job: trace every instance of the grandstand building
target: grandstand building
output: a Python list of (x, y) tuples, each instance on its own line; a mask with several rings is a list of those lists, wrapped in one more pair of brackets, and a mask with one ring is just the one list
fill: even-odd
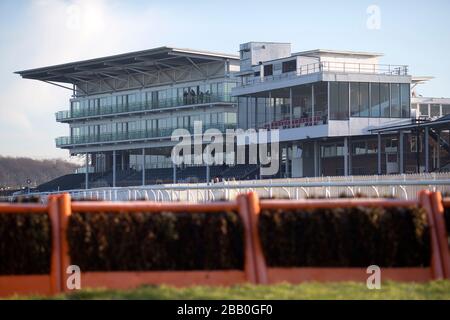
[(449, 119), (439, 118), (450, 114), (450, 99), (439, 99), (416, 97), (414, 86), (430, 79), (426, 77), (412, 77), (406, 65), (385, 65), (378, 63), (382, 54), (377, 53), (330, 50), (315, 50), (292, 53), (290, 43), (249, 42), (240, 46), (240, 60), (239, 85), (233, 89), (233, 95), (238, 98), (238, 126), (243, 129), (250, 128), (279, 129), (283, 163), (281, 167), (281, 177), (301, 177), (429, 172), (439, 170), (449, 163)]
[(56, 120), (69, 125), (70, 135), (56, 139), (56, 146), (68, 150), (71, 155), (86, 155), (86, 165), (83, 173), (61, 178), (40, 187), (38, 191), (109, 186), (124, 186), (179, 182), (203, 182), (215, 177), (230, 179), (245, 179), (264, 178), (259, 175), (259, 165), (175, 166), (170, 157), (174, 143), (170, 138), (173, 129), (184, 128), (192, 132), (194, 121), (202, 121), (204, 129), (215, 128), (223, 132), (228, 128), (280, 130), (280, 169), (276, 177), (300, 177), (427, 172), (444, 170), (450, 161), (449, 148), (450, 99), (423, 98), (415, 94), (415, 87), (431, 78), (410, 76), (408, 66), (380, 65), (381, 54), (375, 53), (331, 50), (315, 50), (292, 53), (290, 43), (251, 42), (240, 45), (240, 56), (202, 51), (164, 47), (54, 66), (16, 72), (24, 78), (44, 81), (71, 90), (72, 96), (67, 110), (56, 113)]

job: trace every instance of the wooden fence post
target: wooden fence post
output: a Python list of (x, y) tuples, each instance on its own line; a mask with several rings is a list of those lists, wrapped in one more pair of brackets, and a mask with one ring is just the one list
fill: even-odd
[(428, 221), (430, 229), (431, 257), (431, 268), (433, 272), (433, 279), (443, 279), (442, 261), (441, 260), (438, 239), (436, 233), (436, 227), (434, 221), (433, 214), (433, 210), (431, 205), (430, 196), (430, 191), (426, 190), (419, 191), (419, 202), (421, 206), (426, 210), (427, 214)]
[(434, 220), (436, 233), (438, 241), (440, 252), (443, 271), (443, 274), (446, 279), (450, 279), (450, 263), (448, 237), (447, 231), (445, 226), (444, 211), (443, 201), (442, 196), (440, 192), (432, 192), (430, 195), (430, 199), (433, 211)]
[(252, 233), (253, 245), (254, 257), (256, 269), (257, 282), (260, 284), (268, 284), (267, 268), (265, 259), (259, 234), (258, 222), (259, 218), (260, 210), (259, 198), (256, 192), (250, 192), (247, 196), (250, 220)]
[(68, 247), (67, 234), (68, 221), (72, 212), (71, 207), (71, 199), (70, 194), (66, 193), (59, 196), (59, 216), (60, 244), (61, 274), (61, 288), (63, 292), (67, 291), (66, 280), (66, 270), (70, 264), (69, 245)]
[(236, 202), (237, 200), (239, 214), (243, 222), (245, 231), (244, 236), (244, 241), (245, 251), (244, 249), (245, 257), (244, 255), (245, 262), (244, 269), (249, 282), (253, 284), (257, 283), (256, 269), (254, 255), (254, 251), (252, 237), (252, 228), (250, 220), (250, 217), (246, 195), (241, 194), (237, 197)]
[(50, 288), (51, 294), (56, 294), (61, 292), (61, 268), (60, 245), (60, 228), (58, 206), (58, 196), (51, 195), (48, 199), (48, 213), (51, 224), (51, 237), (52, 241), (51, 250), (50, 282)]

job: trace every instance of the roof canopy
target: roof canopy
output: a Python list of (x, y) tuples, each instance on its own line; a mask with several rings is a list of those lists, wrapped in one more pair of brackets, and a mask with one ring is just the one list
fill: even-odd
[(426, 128), (426, 127), (434, 129), (443, 129), (445, 130), (450, 129), (450, 114), (434, 120), (417, 121), (410, 124), (402, 125), (398, 125), (379, 128), (370, 130), (373, 133), (389, 133), (402, 131), (407, 130), (414, 130)]
[(231, 60), (239, 60), (238, 56), (234, 55), (187, 49), (165, 47), (158, 48), (116, 55), (46, 67), (15, 72), (24, 78), (44, 81), (49, 82), (57, 82), (74, 84), (80, 81), (87, 81), (96, 79), (107, 76), (111, 77), (118, 74), (129, 73), (153, 72), (163, 69), (191, 65), (196, 66), (197, 64), (216, 61)]

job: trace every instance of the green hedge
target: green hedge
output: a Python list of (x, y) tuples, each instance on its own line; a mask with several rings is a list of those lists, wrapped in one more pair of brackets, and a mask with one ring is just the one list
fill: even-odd
[(373, 264), (384, 267), (428, 266), (430, 262), (430, 251), (429, 228), (424, 210), (416, 208), (365, 208), (359, 207), (348, 209), (322, 209), (287, 211), (278, 210), (261, 212), (259, 230), (265, 256), (268, 265), (274, 267), (366, 267)]
[(47, 214), (19, 213), (2, 213), (0, 216), (0, 275), (7, 275), (38, 274), (48, 274), (50, 271), (51, 249), (51, 227), (50, 220)]
[(212, 270), (243, 269), (244, 263), (244, 229), (239, 215), (234, 212), (210, 213), (178, 213), (163, 212), (159, 213), (73, 213), (69, 219), (68, 238), (70, 254), (73, 264), (78, 264), (83, 271), (115, 271), (126, 270), (130, 271), (149, 270)]

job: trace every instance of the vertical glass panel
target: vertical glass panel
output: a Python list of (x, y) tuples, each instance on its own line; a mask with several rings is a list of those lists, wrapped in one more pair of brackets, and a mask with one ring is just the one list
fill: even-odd
[(391, 117), (393, 118), (397, 118), (401, 116), (400, 101), (400, 85), (395, 83), (393, 83), (389, 86), (391, 86)]
[(294, 117), (297, 119), (306, 119), (312, 117), (312, 89), (311, 85), (305, 85), (292, 88), (292, 101)]
[(349, 120), (349, 83), (345, 82), (330, 82), (330, 120)]
[(354, 117), (359, 117), (360, 115), (360, 100), (359, 83), (354, 82), (350, 82), (350, 108), (351, 116)]
[(328, 120), (328, 82), (322, 82), (314, 84), (314, 109), (316, 121), (320, 124), (326, 124)]
[(440, 117), (440, 105), (438, 104), (431, 104), (430, 107), (430, 116), (433, 117)]
[(345, 82), (340, 82), (339, 85), (339, 110), (340, 118), (343, 119), (349, 119), (349, 83)]
[(442, 116), (444, 116), (450, 114), (450, 105), (448, 104), (444, 105), (442, 105)]
[(390, 101), (389, 84), (384, 83), (380, 83), (380, 99), (381, 113), (381, 117), (388, 118), (390, 117)]
[(380, 84), (378, 83), (371, 83), (371, 90), (370, 113), (370, 117), (374, 117), (376, 118), (380, 117), (380, 108), (381, 110), (380, 101)]
[(424, 116), (428, 116), (429, 115), (428, 104), (420, 104), (419, 107), (420, 115)]
[(369, 83), (360, 83), (360, 94), (359, 98), (360, 104), (360, 116), (363, 117), (369, 117)]
[(401, 95), (401, 117), (405, 118), (409, 118), (410, 116), (411, 109), (410, 104), (410, 85), (408, 84), (402, 84), (400, 85)]
[(333, 120), (340, 120), (339, 113), (339, 83), (335, 82), (330, 82), (330, 119)]
[(239, 122), (238, 124), (240, 129), (246, 129), (248, 128), (247, 117), (247, 97), (239, 97), (238, 100), (238, 115)]

